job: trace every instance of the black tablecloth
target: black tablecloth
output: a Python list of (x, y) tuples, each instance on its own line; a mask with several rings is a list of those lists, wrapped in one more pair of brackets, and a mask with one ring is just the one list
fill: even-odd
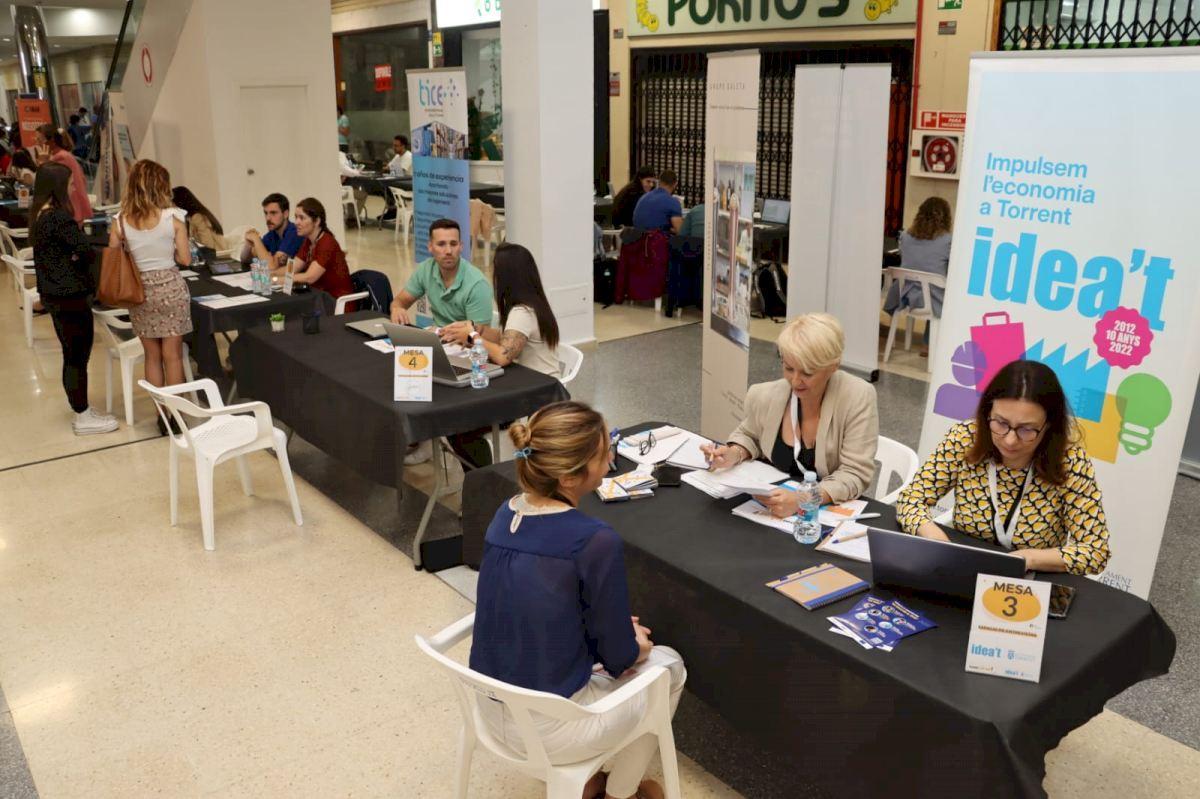
[(344, 328), (347, 322), (378, 317), (375, 312), (365, 311), (337, 317), (323, 317), (319, 334), (303, 335), (299, 325), (289, 324), (284, 333), (271, 333), (269, 329), (252, 329), (239, 336), (231, 351), (240, 396), (268, 402), (274, 415), (315, 446), (369, 478), (384, 485), (399, 485), (407, 444), (506, 422), (529, 414), (547, 404), (570, 397), (559, 381), (513, 363), (484, 390), (433, 385), (433, 402), (393, 402), (393, 370), (391, 357), (366, 346), (363, 335)]
[[(221, 364), (214, 335), (219, 332), (242, 331), (258, 326), (269, 327), (269, 316), (282, 312), (295, 326), (299, 326), (299, 315), (313, 310), (319, 305), (324, 313), (331, 314), (334, 306), (332, 297), (318, 289), (289, 295), (276, 292), (266, 301), (214, 310), (193, 300), (191, 307), (193, 327), (191, 352), (199, 367), (200, 375), (212, 378), (224, 385), (227, 379)], [(185, 279), (192, 297), (212, 295), (235, 296), (249, 293), (243, 290), (215, 280), (207, 267), (196, 267), (197, 277)]]
[[(1151, 605), (1137, 597), (1081, 577), (1054, 574), (1053, 580), (1078, 588), (1069, 619), (1050, 622), (1039, 685), (968, 673), (964, 669), (971, 609), (931, 597), (905, 597), (940, 626), (901, 643), (894, 652), (868, 651), (828, 630), (827, 616), (849, 610), (863, 593), (810, 613), (764, 585), (766, 581), (820, 562), (831, 562), (870, 581), (871, 567), (796, 544), (789, 535), (730, 515), (731, 508), (745, 499), (716, 501), (685, 484), (679, 488), (659, 488), (652, 499), (605, 505), (589, 494), (579, 509), (611, 525), (624, 539), (632, 608), (654, 631), (654, 641), (679, 649), (689, 669), (688, 688), (763, 747), (782, 756), (772, 761), (795, 773), (798, 783), (815, 782), (841, 796), (1043, 797), (1044, 757), (1069, 732), (1100, 712), (1107, 700), (1134, 683), (1166, 673), (1175, 654), (1175, 636)], [(518, 491), (511, 461), (467, 474), (463, 494), (464, 561), (478, 565), (484, 531), (499, 504)], [(892, 507), (871, 503), (882, 516), (873, 525), (897, 530)], [(873, 587), (874, 595), (890, 597), (892, 592)]]

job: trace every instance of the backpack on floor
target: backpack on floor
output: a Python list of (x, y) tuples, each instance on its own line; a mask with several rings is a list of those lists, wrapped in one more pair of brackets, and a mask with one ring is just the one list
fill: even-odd
[(787, 313), (787, 276), (780, 265), (775, 263), (764, 263), (753, 272), (752, 287), (752, 314), (757, 309), (757, 315), (775, 320), (786, 317)]
[(605, 308), (613, 304), (615, 298), (617, 263), (616, 259), (606, 258), (595, 258), (593, 267), (594, 302), (599, 303)]

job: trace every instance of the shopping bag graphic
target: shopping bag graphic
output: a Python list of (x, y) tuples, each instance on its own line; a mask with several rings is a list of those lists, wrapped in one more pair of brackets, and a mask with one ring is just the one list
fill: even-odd
[(976, 361), (976, 387), (980, 392), (984, 391), (998, 371), (1012, 361), (1022, 359), (1026, 353), (1023, 323), (1011, 321), (1007, 312), (993, 312), (984, 314), (980, 325), (971, 327), (971, 339), (982, 358)]

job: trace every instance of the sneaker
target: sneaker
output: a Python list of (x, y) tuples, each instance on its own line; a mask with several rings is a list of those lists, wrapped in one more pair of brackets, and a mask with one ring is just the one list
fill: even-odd
[(404, 465), (409, 466), (417, 465), (429, 461), (432, 457), (432, 443), (429, 441), (424, 441), (411, 448), (409, 452), (404, 459)]
[(95, 412), (92, 408), (88, 408), (84, 412), (77, 414), (73, 422), (73, 430), (76, 435), (86, 435), (112, 432), (118, 429), (118, 421), (114, 416)]

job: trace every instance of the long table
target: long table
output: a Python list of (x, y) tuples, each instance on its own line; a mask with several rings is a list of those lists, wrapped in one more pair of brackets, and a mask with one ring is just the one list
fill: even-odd
[[(654, 630), (654, 640), (680, 650), (689, 670), (688, 688), (774, 757), (771, 761), (794, 774), (798, 785), (814, 783), (840, 796), (1043, 797), (1044, 757), (1068, 733), (1101, 711), (1106, 701), (1136, 682), (1167, 673), (1175, 653), (1175, 636), (1151, 605), (1137, 597), (1079, 576), (1054, 574), (1051, 579), (1078, 589), (1069, 619), (1050, 622), (1038, 685), (964, 672), (971, 609), (952, 601), (920, 595), (904, 598), (939, 626), (905, 641), (891, 653), (863, 650), (854, 642), (829, 632), (826, 616), (851, 609), (862, 593), (811, 613), (764, 586), (766, 581), (818, 563), (830, 561), (870, 582), (872, 567), (796, 544), (790, 536), (731, 515), (730, 509), (744, 499), (716, 501), (687, 485), (658, 489), (652, 499), (606, 505), (588, 495), (579, 510), (611, 525), (624, 541), (632, 609)], [(498, 506), (518, 491), (511, 461), (467, 474), (463, 492), (464, 561), (477, 567), (486, 528)], [(893, 508), (872, 501), (876, 527), (897, 529)], [(895, 593), (874, 586), (870, 593), (889, 598)], [(719, 763), (701, 763), (719, 774)]]
[(212, 309), (198, 302), (193, 298), (217, 294), (229, 297), (251, 293), (215, 279), (208, 266), (199, 266), (194, 269), (196, 276), (184, 279), (192, 296), (191, 309), (193, 326), (191, 352), (197, 363), (201, 375), (215, 380), (224, 389), (228, 387), (228, 379), (221, 364), (215, 336), (218, 332), (243, 331), (257, 326), (268, 327), (271, 314), (282, 313), (298, 327), (300, 313), (310, 312), (320, 305), (323, 313), (331, 313), (333, 308), (332, 298), (324, 292), (313, 290), (287, 295), (277, 292), (265, 301), (219, 309)]
[[(388, 175), (361, 175), (345, 178), (345, 184), (378, 196), (387, 197), (387, 190), (390, 186), (408, 191), (412, 191), (413, 185), (413, 177), (399, 177)], [(490, 193), (502, 191), (502, 187), (495, 184), (476, 182), (472, 181), (469, 185), (469, 197), (474, 198), (480, 198)]]
[[(570, 398), (564, 386), (553, 378), (512, 363), (483, 390), (434, 385), (432, 402), (394, 402), (392, 358), (366, 346), (364, 336), (344, 327), (349, 322), (379, 317), (378, 313), (363, 311), (336, 317), (323, 317), (319, 334), (303, 335), (299, 325), (289, 324), (281, 334), (257, 328), (243, 332), (234, 343), (231, 352), (240, 396), (268, 402), (273, 415), (310, 443), (374, 482), (396, 487), (402, 501), (404, 458), (409, 444), (492, 426), (494, 437), (499, 425), (529, 414), (549, 403)], [(443, 486), (443, 470), (435, 469), (437, 485), (429, 497), (418, 529), (413, 553), (414, 565), (421, 566), (420, 546), (433, 506)]]

